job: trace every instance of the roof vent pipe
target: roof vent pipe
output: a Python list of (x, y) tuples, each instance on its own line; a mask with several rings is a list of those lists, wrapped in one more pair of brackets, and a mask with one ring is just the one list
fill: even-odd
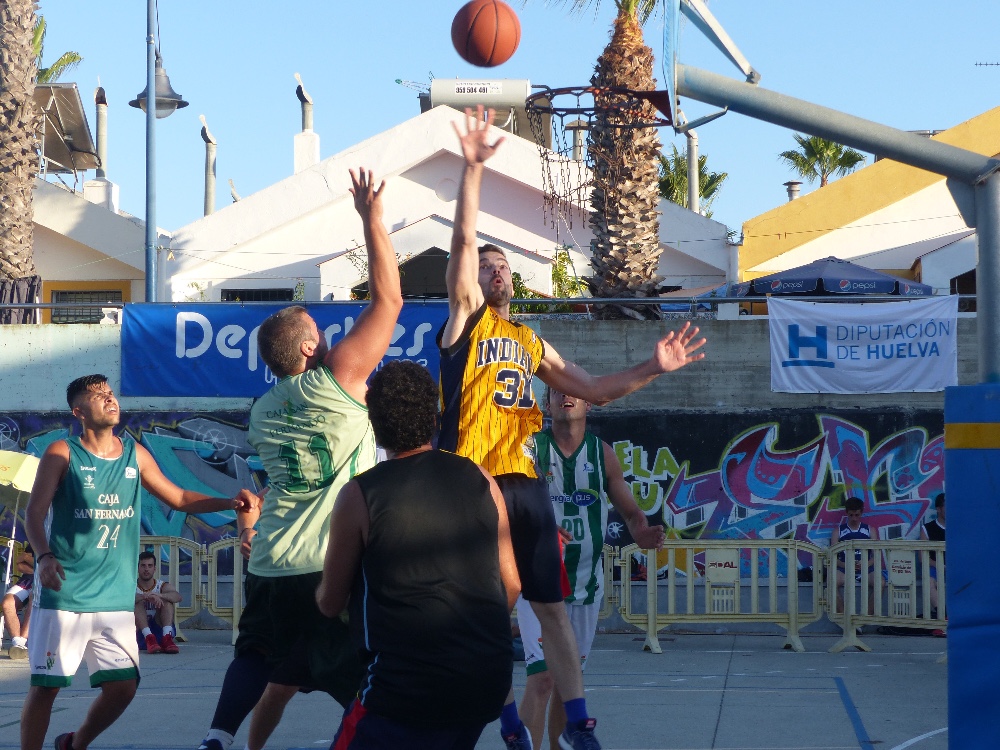
[(201, 136), (206, 145), (204, 181), (204, 216), (208, 216), (214, 212), (216, 185), (216, 158), (217, 142), (208, 129), (205, 115), (199, 115), (199, 119), (202, 124)]
[(297, 82), (296, 95), (301, 104), (302, 122), (302, 132), (295, 135), (293, 147), (294, 153), (294, 160), (293, 169), (296, 174), (319, 163), (320, 159), (320, 149), (319, 136), (313, 131), (313, 101), (310, 95), (305, 90), (299, 73), (295, 73), (294, 77)]
[(96, 116), (96, 133), (98, 164), (96, 171), (96, 179), (101, 180), (107, 179), (106, 171), (107, 167), (107, 104), (106, 93), (102, 86), (98, 86), (95, 92)]
[(789, 203), (790, 202), (798, 198), (799, 198), (801, 183), (800, 181), (790, 181), (783, 184), (786, 188)]

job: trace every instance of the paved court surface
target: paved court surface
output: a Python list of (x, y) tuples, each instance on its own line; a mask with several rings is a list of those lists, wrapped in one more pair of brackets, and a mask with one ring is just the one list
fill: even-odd
[[(661, 639), (662, 655), (641, 652), (642, 637), (599, 634), (586, 674), (588, 706), (599, 721), (597, 730), (605, 749), (742, 750), (944, 750), (947, 746), (946, 665), (938, 662), (947, 642), (927, 637), (864, 636), (873, 652), (826, 653), (837, 638), (829, 635), (803, 636), (807, 654), (782, 651), (780, 636), (733, 634), (709, 635), (668, 634)], [(143, 656), (143, 678), (137, 697), (122, 719), (93, 745), (94, 750), (196, 749), (213, 713), (222, 677), (231, 656), (228, 632), (188, 631), (190, 639), (177, 656)], [(277, 750), (327, 748), (339, 721), (340, 709), (326, 695), (297, 696), (268, 747)], [(0, 750), (18, 747), (18, 719), (28, 674), (26, 661), (13, 661), (0, 656)], [(57, 700), (47, 740), (78, 725), (93, 696), (84, 668)], [(503, 750), (496, 723), (487, 728), (478, 746), (484, 750)], [(523, 663), (515, 668), (515, 685), (523, 686)], [(242, 748), (247, 733), (244, 726), (234, 747)]]

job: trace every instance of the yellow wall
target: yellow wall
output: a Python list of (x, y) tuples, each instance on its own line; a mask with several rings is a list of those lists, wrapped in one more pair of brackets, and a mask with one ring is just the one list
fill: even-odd
[[(757, 265), (805, 244), (874, 212), (887, 207), (945, 178), (936, 174), (887, 159), (883, 159), (835, 181), (796, 200), (789, 202), (745, 222), (743, 226), (743, 243), (739, 255), (740, 279), (745, 280), (752, 277), (742, 275), (743, 270)], [(1000, 154), (1000, 106), (934, 136), (935, 140), (989, 156)], [(912, 278), (912, 272), (908, 270), (894, 274)]]
[[(78, 281), (71, 280), (65, 281), (43, 281), (42, 290), (42, 301), (46, 303), (52, 303), (53, 291), (103, 291), (108, 290), (121, 292), (123, 302), (131, 302), (131, 280), (122, 280)], [(43, 309), (43, 323), (51, 323), (51, 309)]]

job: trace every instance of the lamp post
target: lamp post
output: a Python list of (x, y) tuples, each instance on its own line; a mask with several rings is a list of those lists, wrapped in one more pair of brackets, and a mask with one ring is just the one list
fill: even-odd
[(155, 120), (167, 117), (177, 109), (189, 106), (172, 88), (167, 75), (163, 68), (155, 34), (155, 0), (147, 0), (147, 87), (128, 105), (141, 109), (146, 115), (146, 186), (145, 247), (145, 298), (147, 302), (156, 302), (157, 274), (157, 237), (155, 207), (156, 196), (155, 181)]

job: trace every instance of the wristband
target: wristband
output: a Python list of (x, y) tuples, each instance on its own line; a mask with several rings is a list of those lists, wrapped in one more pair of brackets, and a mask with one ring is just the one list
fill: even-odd
[(42, 554), (36, 559), (35, 563), (38, 564), (47, 557), (54, 557), (54, 553), (50, 551)]
[(252, 528), (254, 527), (247, 527), (240, 531), (238, 536), (239, 536), (240, 540), (246, 532), (255, 530)]

